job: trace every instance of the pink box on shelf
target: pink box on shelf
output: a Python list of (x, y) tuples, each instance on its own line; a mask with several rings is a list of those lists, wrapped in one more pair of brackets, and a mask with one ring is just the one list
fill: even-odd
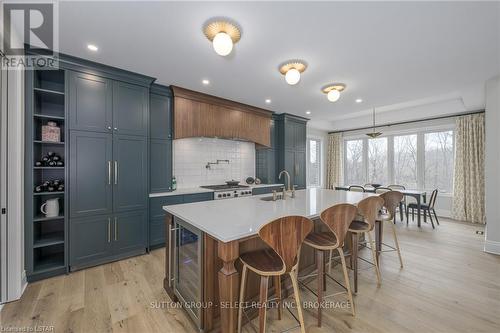
[(55, 142), (60, 142), (61, 140), (60, 129), (55, 122), (48, 122), (47, 125), (43, 125), (42, 128), (42, 141)]

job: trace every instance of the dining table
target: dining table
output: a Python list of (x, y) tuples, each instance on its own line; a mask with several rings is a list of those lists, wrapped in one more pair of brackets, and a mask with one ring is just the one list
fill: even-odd
[[(418, 227), (421, 227), (421, 219), (422, 205), (426, 203), (427, 199), (427, 195), (426, 191), (422, 190), (408, 189), (403, 190), (396, 190), (402, 193), (406, 197), (411, 197), (415, 199), (417, 204), (417, 223)], [(371, 193), (376, 193), (376, 187), (364, 187), (364, 192)], [(340, 190), (349, 191), (349, 186), (335, 186), (335, 190)], [(404, 218), (404, 213), (402, 209), (400, 209), (400, 216), (402, 222)], [(428, 219), (424, 213), (423, 217), (424, 223)]]

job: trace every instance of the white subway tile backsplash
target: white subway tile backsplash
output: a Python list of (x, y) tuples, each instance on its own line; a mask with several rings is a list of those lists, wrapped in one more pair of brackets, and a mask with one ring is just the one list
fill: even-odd
[[(174, 140), (173, 147), (173, 171), (177, 181), (177, 187), (180, 189), (197, 187), (203, 185), (224, 184), (225, 181), (233, 179), (244, 182), (247, 177), (255, 177), (255, 143), (209, 138), (188, 138)], [(222, 160), (230, 160), (229, 164), (222, 163), (218, 165), (212, 165), (210, 169), (206, 169), (207, 162), (216, 162), (217, 159)]]

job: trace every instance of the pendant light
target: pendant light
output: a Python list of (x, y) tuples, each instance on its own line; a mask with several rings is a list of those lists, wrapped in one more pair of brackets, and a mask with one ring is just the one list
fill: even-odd
[(376, 138), (383, 134), (380, 132), (376, 132), (375, 121), (375, 108), (373, 108), (373, 128), (371, 133), (369, 133), (365, 134), (371, 138)]

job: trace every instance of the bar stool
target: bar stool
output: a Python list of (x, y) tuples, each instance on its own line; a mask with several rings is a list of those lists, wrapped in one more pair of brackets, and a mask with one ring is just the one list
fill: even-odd
[(251, 252), (240, 255), (240, 259), (243, 264), (242, 276), (241, 280), (238, 316), (238, 332), (241, 333), (243, 309), (241, 305), (244, 301), (247, 273), (249, 269), (260, 276), (260, 297), (259, 320), (259, 333), (265, 332), (266, 316), (266, 307), (269, 277), (273, 277), (276, 285), (276, 292), (279, 304), (281, 301), (281, 289), (280, 276), (288, 273), (291, 279), (297, 308), (301, 332), (305, 333), (305, 329), (301, 305), (297, 277), (298, 261), (298, 256), (303, 241), (313, 228), (313, 223), (310, 219), (300, 216), (287, 216), (272, 221), (260, 228), (258, 235), (271, 248)]
[[(380, 221), (380, 223), (389, 222), (392, 228), (393, 237), (395, 245), (395, 247), (386, 244), (381, 242), (380, 247), (383, 245), (392, 249), (386, 251), (397, 251), (399, 258), (400, 263), (400, 267), (403, 268), (403, 263), (398, 240), (397, 237), (395, 224), (391, 222), (395, 219), (395, 215), (396, 209), (402, 200), (404, 196), (401, 192), (397, 191), (391, 191), (381, 194), (380, 196), (384, 201), (384, 206), (386, 213), (379, 214), (377, 221)], [(381, 249), (377, 249), (377, 259), (380, 252), (387, 252)]]
[(364, 187), (363, 187), (359, 185), (352, 185), (350, 186), (349, 187), (349, 191), (360, 192), (365, 192), (365, 191)]
[[(356, 206), (349, 204), (338, 204), (324, 210), (320, 215), (320, 220), (328, 227), (329, 231), (321, 232), (312, 232), (305, 239), (304, 243), (314, 249), (316, 253), (317, 273), (317, 294), (302, 282), (301, 284), (318, 298), (318, 327), (322, 327), (322, 305), (323, 299), (346, 292), (351, 306), (352, 315), (355, 316), (355, 311), (345, 259), (343, 250), (344, 242), (349, 226), (356, 216), (357, 210)], [(331, 259), (333, 250), (337, 250), (341, 261), (345, 284), (345, 288), (331, 276), (325, 272), (324, 252), (328, 250)], [(326, 289), (325, 275), (343, 287), (347, 291), (325, 296), (323, 294)], [(329, 274), (331, 271), (331, 261), (330, 262)]]
[(383, 207), (384, 201), (380, 196), (371, 196), (360, 201), (357, 206), (362, 219), (363, 220), (354, 220), (350, 225), (348, 231), (351, 232), (352, 238), (351, 268), (354, 270), (354, 287), (355, 293), (357, 293), (358, 277), (358, 268), (357, 270), (358, 262), (358, 257), (359, 235), (364, 233), (368, 238), (369, 247), (372, 253), (374, 267), (376, 272), (378, 285), (381, 285), (381, 280), (379, 268), (376, 256), (376, 251), (371, 232), (374, 228), (376, 220), (379, 214), (380, 209)]

